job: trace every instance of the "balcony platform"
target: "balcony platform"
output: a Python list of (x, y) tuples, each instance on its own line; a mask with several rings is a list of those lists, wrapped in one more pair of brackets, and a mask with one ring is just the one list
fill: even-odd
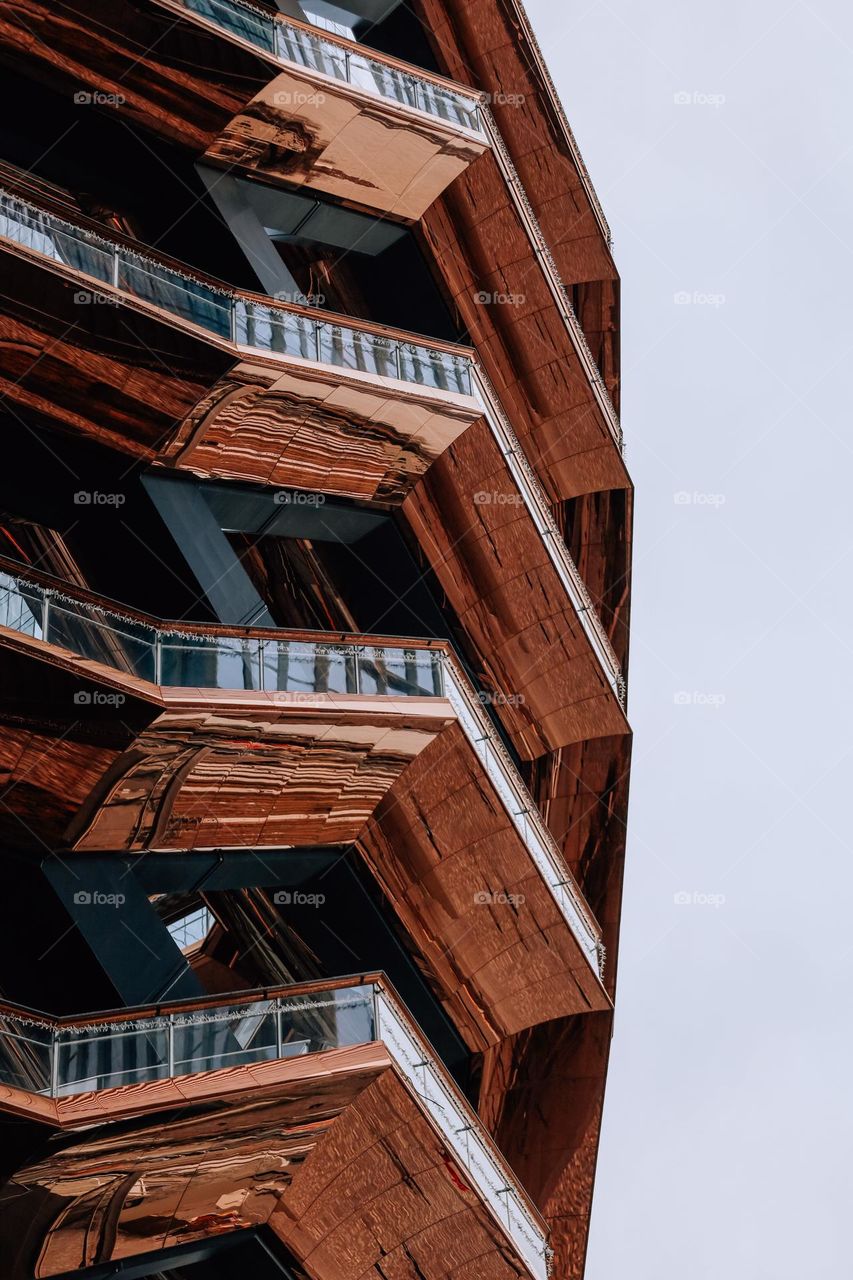
[[(601, 979), (600, 932), (555, 844), (473, 690), (446, 647), (370, 638), (369, 648), (329, 644), (329, 636), (184, 627), (181, 635), (130, 618), (112, 619), (83, 602), (50, 602), (46, 624), (32, 586), (6, 590), (0, 646), (18, 692), (3, 699), (2, 765), (9, 791), (4, 822), (9, 839), (20, 841), (25, 833), (69, 857), (78, 854), (268, 847), (354, 846), (368, 864), (435, 980), (448, 1013), (470, 1047), (480, 1049), (539, 1021), (611, 1006)], [(142, 641), (144, 624), (154, 639)]]
[(412, 221), (490, 144), (478, 117), (480, 94), (292, 19), (231, 0), (166, 0), (140, 5), (71, 2), (61, 12), (39, 0), (21, 0), (0, 20), (0, 40), (23, 67), (38, 62), (73, 93), (85, 85), (103, 93), (118, 88), (119, 108), (142, 125), (152, 127), (205, 159), (228, 168), (237, 165), (271, 181), (280, 180), (342, 198), (369, 211)]
[[(444, 1280), (448, 1273), (484, 1280), (547, 1280), (547, 1245), (544, 1224), (490, 1139), (381, 975), (339, 982), (313, 983), (236, 998), (223, 1008), (222, 998), (59, 1021), (4, 1006), (0, 1108), (59, 1129), (50, 1147), (11, 1179), (28, 1217), (15, 1243), (20, 1252), (10, 1280), (29, 1274), (39, 1280), (98, 1262), (117, 1261), (211, 1236), (266, 1224), (316, 1280), (357, 1280), (414, 1261), (423, 1280)], [(180, 1062), (157, 1054), (167, 1038), (190, 1058)], [(129, 1083), (116, 1085), (116, 1072), (124, 1071)], [(145, 1067), (131, 1041), (140, 1041)]]

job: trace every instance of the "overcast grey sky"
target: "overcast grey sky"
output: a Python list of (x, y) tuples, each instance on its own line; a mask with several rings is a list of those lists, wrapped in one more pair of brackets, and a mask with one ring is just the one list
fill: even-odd
[(841, 0), (716, 0), (528, 0), (529, 12), (612, 227), (623, 287), (623, 421), (637, 498), (630, 716), (636, 734), (616, 1028), (590, 1243), (588, 1280), (836, 1280), (851, 1273), (851, 1001), (853, 882), (850, 853), (851, 524), (849, 482), (853, 460), (847, 381), (851, 344), (853, 7)]

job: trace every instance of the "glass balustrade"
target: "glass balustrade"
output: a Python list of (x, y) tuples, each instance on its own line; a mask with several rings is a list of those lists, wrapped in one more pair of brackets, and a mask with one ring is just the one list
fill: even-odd
[(369, 984), (306, 995), (228, 1004), (185, 1014), (180, 1012), (105, 1023), (67, 1025), (8, 1013), (0, 1016), (0, 1083), (49, 1096), (57, 1097), (308, 1054), (348, 1045), (368, 1043), (375, 1039), (373, 986)]
[[(90, 231), (75, 227), (0, 190), (0, 235), (97, 283), (109, 285), (127, 295), (242, 346), (263, 352), (295, 357), (468, 396), (472, 394), (471, 359), (416, 343), (395, 339), (231, 294), (194, 280), (143, 256), (109, 243)], [(103, 296), (103, 302), (113, 301), (113, 294)]]
[(324, 693), (443, 697), (443, 652), (399, 647), (224, 636), (181, 634), (127, 620), (80, 601), (68, 600), (0, 571), (0, 626), (47, 642), (146, 681), (172, 687), (193, 687), (309, 694)]
[(247, 41), (281, 61), (291, 63), (378, 96), (396, 104), (424, 112), (454, 126), (483, 134), (483, 123), (477, 100), (427, 78), (362, 53), (320, 34), (293, 25), (281, 17), (267, 16), (244, 6), (236, 0), (180, 0), (185, 8), (220, 27), (232, 35)]

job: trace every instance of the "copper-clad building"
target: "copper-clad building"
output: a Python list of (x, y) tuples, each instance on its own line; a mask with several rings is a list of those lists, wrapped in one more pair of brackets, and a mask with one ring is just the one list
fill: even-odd
[(625, 710), (632, 502), (619, 421), (619, 284), (603, 214), (519, 0), (85, 0), (9, 0), (0, 14), (6, 135), (0, 161), (0, 417), (7, 447), (0, 482), (0, 820), (6, 871), (0, 903), (0, 1248), (4, 1277), (349, 1280), (542, 1280), (583, 1275), (614, 1000), (630, 748)]

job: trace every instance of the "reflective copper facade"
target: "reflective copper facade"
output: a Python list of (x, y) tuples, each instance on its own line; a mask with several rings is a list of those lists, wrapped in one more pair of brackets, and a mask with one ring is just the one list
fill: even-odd
[[(631, 743), (625, 700), (630, 614), (632, 488), (621, 450), (618, 279), (604, 215), (519, 0), (346, 0), (333, 23), (307, 5), (221, 0), (123, 0), (59, 5), (13, 0), (0, 12), (0, 45), (11, 140), (0, 156), (0, 422), (10, 441), (8, 475), (0, 477), (0, 826), (10, 875), (0, 917), (0, 1122), (0, 1248), (10, 1280), (83, 1272), (175, 1276), (175, 1250), (198, 1246), (181, 1277), (206, 1280), (221, 1241), (262, 1240), (266, 1274), (300, 1280), (582, 1278), (614, 1006)], [(369, 987), (370, 1022), (335, 1040), (316, 1009)], [(221, 1028), (215, 1054), (179, 1045)]]

